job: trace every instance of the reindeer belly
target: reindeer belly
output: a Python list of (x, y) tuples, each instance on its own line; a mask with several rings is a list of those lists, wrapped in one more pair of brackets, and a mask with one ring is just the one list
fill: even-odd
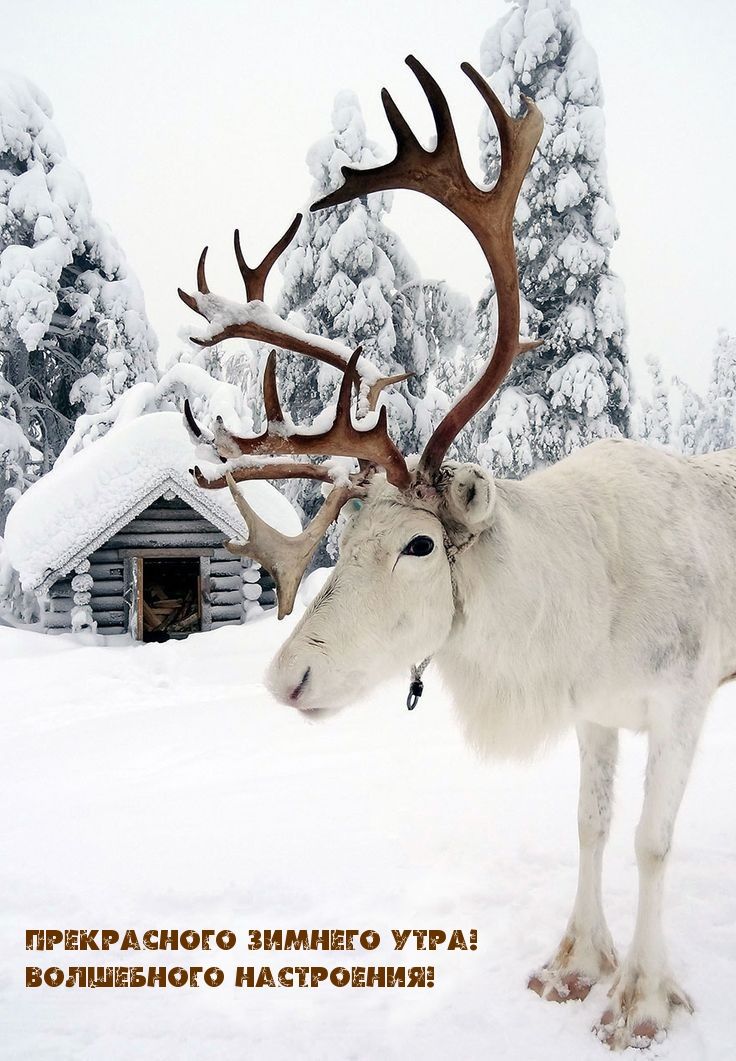
[(624, 729), (636, 732), (646, 731), (649, 724), (649, 698), (643, 694), (640, 689), (621, 689), (603, 693), (599, 690), (587, 697), (583, 698), (576, 713), (576, 721), (585, 721), (595, 723), (608, 728)]

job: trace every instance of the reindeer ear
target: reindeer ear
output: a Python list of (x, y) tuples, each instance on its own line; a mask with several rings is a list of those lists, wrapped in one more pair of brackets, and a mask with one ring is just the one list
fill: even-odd
[(475, 528), (482, 523), (490, 520), (495, 499), (495, 487), (492, 476), (477, 464), (456, 464), (452, 462), (444, 462), (442, 470), (447, 477), (442, 494), (442, 503), (449, 516), (462, 525)]

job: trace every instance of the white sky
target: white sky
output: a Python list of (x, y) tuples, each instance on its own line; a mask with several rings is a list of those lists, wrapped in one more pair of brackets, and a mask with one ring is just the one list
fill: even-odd
[[(211, 245), (207, 272), (213, 290), (239, 298), (240, 280), (232, 253), (232, 229), (239, 225), (249, 260), (258, 260), (308, 197), (311, 182), (304, 160), (308, 145), (328, 131), (334, 94), (344, 87), (358, 92), (371, 136), (388, 147), (393, 143), (380, 103), (380, 88), (386, 84), (418, 131), (431, 129), (423, 97), (402, 59), (413, 51), (440, 81), (451, 103), (468, 161), (477, 175), (479, 99), (458, 68), (465, 58), (477, 66), (483, 33), (507, 10), (503, 0), (309, 0), (282, 0), (269, 6), (261, 0), (64, 0), (62, 11), (57, 0), (4, 0), (1, 63), (33, 79), (50, 97), (71, 159), (86, 177), (97, 213), (110, 224), (140, 279), (165, 360), (173, 351), (189, 313), (176, 296), (176, 286), (193, 288), (196, 259), (204, 243)], [(612, 262), (626, 284), (632, 360), (638, 368), (647, 352), (657, 352), (671, 370), (700, 385), (704, 382), (718, 325), (736, 328), (736, 222), (735, 191), (736, 5), (726, 0), (576, 0), (586, 36), (597, 52), (606, 99), (609, 178), (622, 232)], [(485, 264), (469, 233), (428, 199), (399, 192), (390, 219), (427, 276), (442, 277), (475, 298), (484, 286)]]

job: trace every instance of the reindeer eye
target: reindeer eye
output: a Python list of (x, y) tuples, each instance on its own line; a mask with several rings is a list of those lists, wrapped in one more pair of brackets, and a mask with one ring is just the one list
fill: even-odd
[(424, 535), (418, 535), (409, 542), (402, 551), (403, 555), (422, 557), (429, 555), (434, 550), (434, 542), (431, 537)]

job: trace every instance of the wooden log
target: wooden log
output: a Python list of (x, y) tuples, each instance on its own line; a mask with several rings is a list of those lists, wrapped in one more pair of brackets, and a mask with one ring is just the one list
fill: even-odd
[(264, 589), (259, 598), (259, 603), (264, 607), (272, 606), (276, 604), (276, 594), (275, 589)]
[(234, 558), (229, 562), (222, 560), (212, 560), (210, 567), (211, 576), (214, 578), (234, 576), (240, 578), (240, 563), (238, 559)]
[(122, 589), (121, 592), (107, 596), (92, 597), (91, 606), (95, 615), (99, 612), (104, 613), (110, 611), (114, 611), (123, 608)]
[(188, 507), (175, 507), (171, 507), (161, 508), (151, 507), (147, 509), (135, 519), (154, 520), (158, 522), (165, 522), (172, 519), (180, 521), (201, 521), (205, 519), (200, 513), (195, 510)]
[(49, 600), (49, 613), (60, 614), (64, 613), (69, 614), (74, 606), (74, 602), (72, 597), (68, 597), (64, 598), (54, 598)]
[(210, 600), (213, 610), (223, 605), (233, 605), (242, 603), (242, 594), (239, 587), (237, 590), (220, 592), (212, 591), (210, 595)]
[(124, 584), (121, 576), (121, 579), (99, 580), (95, 579), (90, 592), (93, 598), (100, 596), (122, 596), (124, 589)]
[(241, 614), (241, 617), (215, 621), (213, 619), (211, 629), (217, 629), (225, 626), (242, 625), (244, 620)]
[(252, 584), (246, 583), (243, 584), (241, 592), (244, 599), (248, 601), (256, 601), (261, 597), (262, 589), (258, 583)]
[(195, 520), (185, 520), (171, 519), (163, 521), (143, 519), (138, 517), (119, 532), (126, 535), (131, 533), (140, 534), (152, 534), (157, 537), (162, 534), (175, 534), (185, 536), (189, 538), (203, 534), (217, 534), (218, 538), (222, 540), (222, 533), (210, 523), (203, 519)]
[(242, 580), (238, 572), (227, 576), (217, 575), (211, 575), (211, 590), (216, 593), (233, 590), (240, 590), (242, 585)]
[(73, 597), (73, 593), (70, 582), (66, 580), (63, 580), (52, 585), (49, 589), (47, 594), (48, 600), (60, 599), (64, 599)]
[(116, 625), (124, 626), (125, 622), (125, 617), (123, 609), (116, 609), (114, 610), (107, 610), (93, 613), (93, 618), (98, 624), (103, 626)]
[(120, 549), (120, 554), (126, 561), (134, 558), (155, 559), (174, 559), (191, 558), (200, 559), (211, 556), (213, 551), (211, 547), (204, 546), (188, 547), (180, 545), (168, 546), (159, 545), (151, 547), (151, 546), (141, 545), (134, 547)]
[(113, 580), (114, 581), (123, 581), (123, 560), (116, 563), (91, 563), (90, 569), (90, 573), (95, 581)]
[(91, 564), (109, 563), (120, 562), (120, 556), (118, 550), (112, 547), (107, 542), (107, 545), (91, 554), (89, 558)]
[(234, 605), (216, 605), (212, 604), (212, 623), (219, 622), (230, 619), (239, 620), (242, 618), (243, 612), (242, 604)]
[(48, 629), (62, 629), (67, 630), (71, 629), (71, 617), (70, 612), (56, 612), (50, 611), (44, 614), (44, 627)]
[(125, 533), (120, 533), (111, 538), (111, 544), (118, 549), (169, 547), (216, 547), (222, 544), (223, 535), (220, 531), (185, 534), (155, 533), (144, 533), (138, 534), (127, 528)]

